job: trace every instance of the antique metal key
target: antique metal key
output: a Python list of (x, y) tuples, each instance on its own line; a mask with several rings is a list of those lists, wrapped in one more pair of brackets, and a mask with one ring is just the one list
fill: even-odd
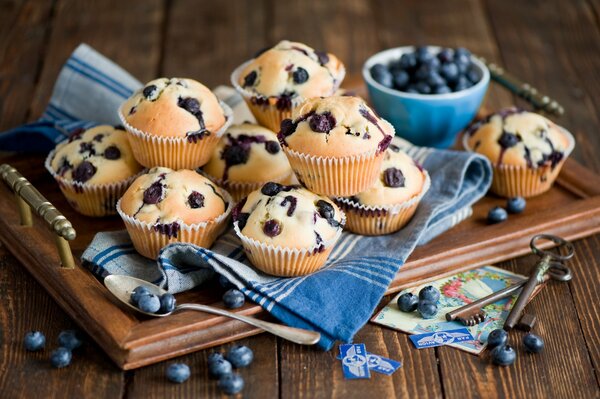
[[(504, 329), (512, 329), (518, 322), (524, 309), (537, 285), (544, 281), (545, 277), (550, 269), (563, 274), (562, 281), (567, 281), (571, 279), (571, 270), (561, 262), (571, 258), (574, 254), (574, 250), (572, 244), (561, 238), (556, 236), (544, 234), (540, 234), (533, 237), (530, 243), (531, 250), (541, 258), (535, 266), (533, 272), (523, 287), (515, 303), (504, 324)], [(558, 250), (562, 247), (566, 248), (567, 252), (564, 256), (556, 253), (539, 249), (536, 245), (537, 240), (548, 240), (553, 242), (558, 245)]]

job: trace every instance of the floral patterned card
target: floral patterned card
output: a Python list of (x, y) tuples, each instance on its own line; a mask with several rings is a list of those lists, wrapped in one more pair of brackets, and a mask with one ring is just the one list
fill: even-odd
[[(449, 330), (465, 327), (460, 323), (455, 321), (451, 322), (446, 321), (445, 314), (464, 305), (525, 279), (526, 277), (491, 266), (485, 266), (478, 269), (464, 272), (401, 291), (378, 313), (370, 321), (383, 325), (411, 334), (420, 334), (430, 332)], [(472, 327), (467, 327), (475, 340), (447, 345), (478, 355), (485, 349), (488, 334), (493, 330), (502, 327), (515, 300), (516, 295), (488, 305), (483, 308), (486, 315), (485, 321)], [(400, 311), (397, 306), (397, 300), (400, 295), (406, 292), (411, 292), (417, 296), (421, 288), (428, 285), (432, 285), (440, 290), (441, 296), (437, 306), (439, 310), (436, 318), (430, 319), (422, 319), (418, 312), (406, 313)]]

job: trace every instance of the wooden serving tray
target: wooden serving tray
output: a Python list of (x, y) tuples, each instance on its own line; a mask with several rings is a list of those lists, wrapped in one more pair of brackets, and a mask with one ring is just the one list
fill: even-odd
[[(260, 333), (259, 329), (223, 317), (188, 311), (183, 311), (167, 318), (144, 318), (133, 313), (114, 299), (108, 291), (78, 260), (96, 232), (125, 228), (118, 216), (99, 219), (85, 217), (72, 210), (51, 177), (43, 167), (44, 157), (10, 156), (0, 160), (14, 166), (53, 204), (71, 221), (77, 232), (77, 238), (70, 244), (77, 262), (74, 269), (60, 268), (60, 260), (54, 242), (55, 237), (39, 218), (35, 218), (33, 227), (21, 226), (14, 196), (7, 185), (0, 183), (0, 239), (15, 256), (78, 324), (91, 335), (121, 369), (132, 369), (198, 350)], [(487, 264), (495, 263), (528, 253), (530, 237), (539, 233), (550, 233), (571, 240), (587, 236), (600, 231), (600, 177), (572, 160), (567, 160), (555, 185), (549, 192), (528, 200), (526, 212), (519, 215), (511, 215), (509, 221), (495, 225), (487, 225), (485, 219), (488, 211), (492, 206), (505, 204), (505, 200), (489, 196), (482, 199), (475, 206), (471, 217), (413, 252), (388, 289), (390, 294), (417, 281), (430, 280)], [(222, 307), (220, 287), (202, 287), (177, 295), (178, 302), (193, 302)], [(261, 318), (271, 317), (259, 306), (249, 301), (236, 312)]]

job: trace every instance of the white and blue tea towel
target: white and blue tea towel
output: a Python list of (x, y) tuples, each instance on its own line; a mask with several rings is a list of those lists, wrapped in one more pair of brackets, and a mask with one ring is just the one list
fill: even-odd
[[(367, 321), (392, 280), (416, 245), (423, 244), (470, 216), (472, 204), (482, 197), (489, 188), (492, 174), (489, 162), (477, 154), (407, 146), (407, 151), (428, 170), (431, 178), (431, 188), (422, 200), (416, 213), (408, 225), (397, 233), (378, 237), (367, 237), (344, 232), (324, 268), (310, 275), (294, 278), (280, 278), (266, 275), (254, 269), (245, 256), (240, 242), (231, 229), (219, 238), (210, 250), (187, 244), (172, 244), (164, 248), (156, 262), (142, 257), (136, 253), (125, 231), (98, 233), (83, 255), (83, 261), (100, 279), (110, 274), (124, 274), (146, 279), (175, 293), (191, 289), (203, 283), (215, 283), (214, 272), (224, 276), (248, 297), (286, 324), (315, 330), (323, 334), (319, 346), (328, 350), (336, 340), (348, 342)], [(48, 109), (38, 123), (23, 126), (0, 135), (0, 149), (48, 149), (67, 136), (69, 131), (93, 123), (118, 123), (116, 112), (118, 105), (141, 84), (120, 68), (86, 45), (81, 45), (73, 54), (59, 75)], [(233, 107), (237, 122), (252, 118), (241, 99), (231, 88), (221, 87), (216, 90), (218, 96)]]

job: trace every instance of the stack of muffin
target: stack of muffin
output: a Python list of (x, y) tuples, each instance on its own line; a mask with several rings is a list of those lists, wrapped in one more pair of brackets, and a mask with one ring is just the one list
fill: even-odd
[(267, 273), (282, 276), (304, 275), (316, 271), (325, 263), (344, 227), (357, 234), (376, 235), (395, 232), (408, 223), (429, 186), (429, 175), (393, 142), (394, 128), (380, 118), (359, 97), (335, 96), (345, 74), (344, 66), (334, 55), (318, 51), (300, 43), (282, 41), (239, 67), (232, 73), (232, 83), (244, 99), (260, 125), (248, 123), (232, 125), (232, 111), (205, 86), (191, 79), (163, 78), (151, 81), (121, 105), (118, 111), (123, 127), (99, 126), (73, 136), (49, 154), (46, 164), (72, 206), (84, 215), (103, 216), (117, 212), (122, 218), (137, 251), (147, 257), (155, 259), (162, 248), (171, 242), (186, 242), (208, 248), (230, 224), (229, 214), (233, 215), (233, 226), (250, 261), (259, 269)]

